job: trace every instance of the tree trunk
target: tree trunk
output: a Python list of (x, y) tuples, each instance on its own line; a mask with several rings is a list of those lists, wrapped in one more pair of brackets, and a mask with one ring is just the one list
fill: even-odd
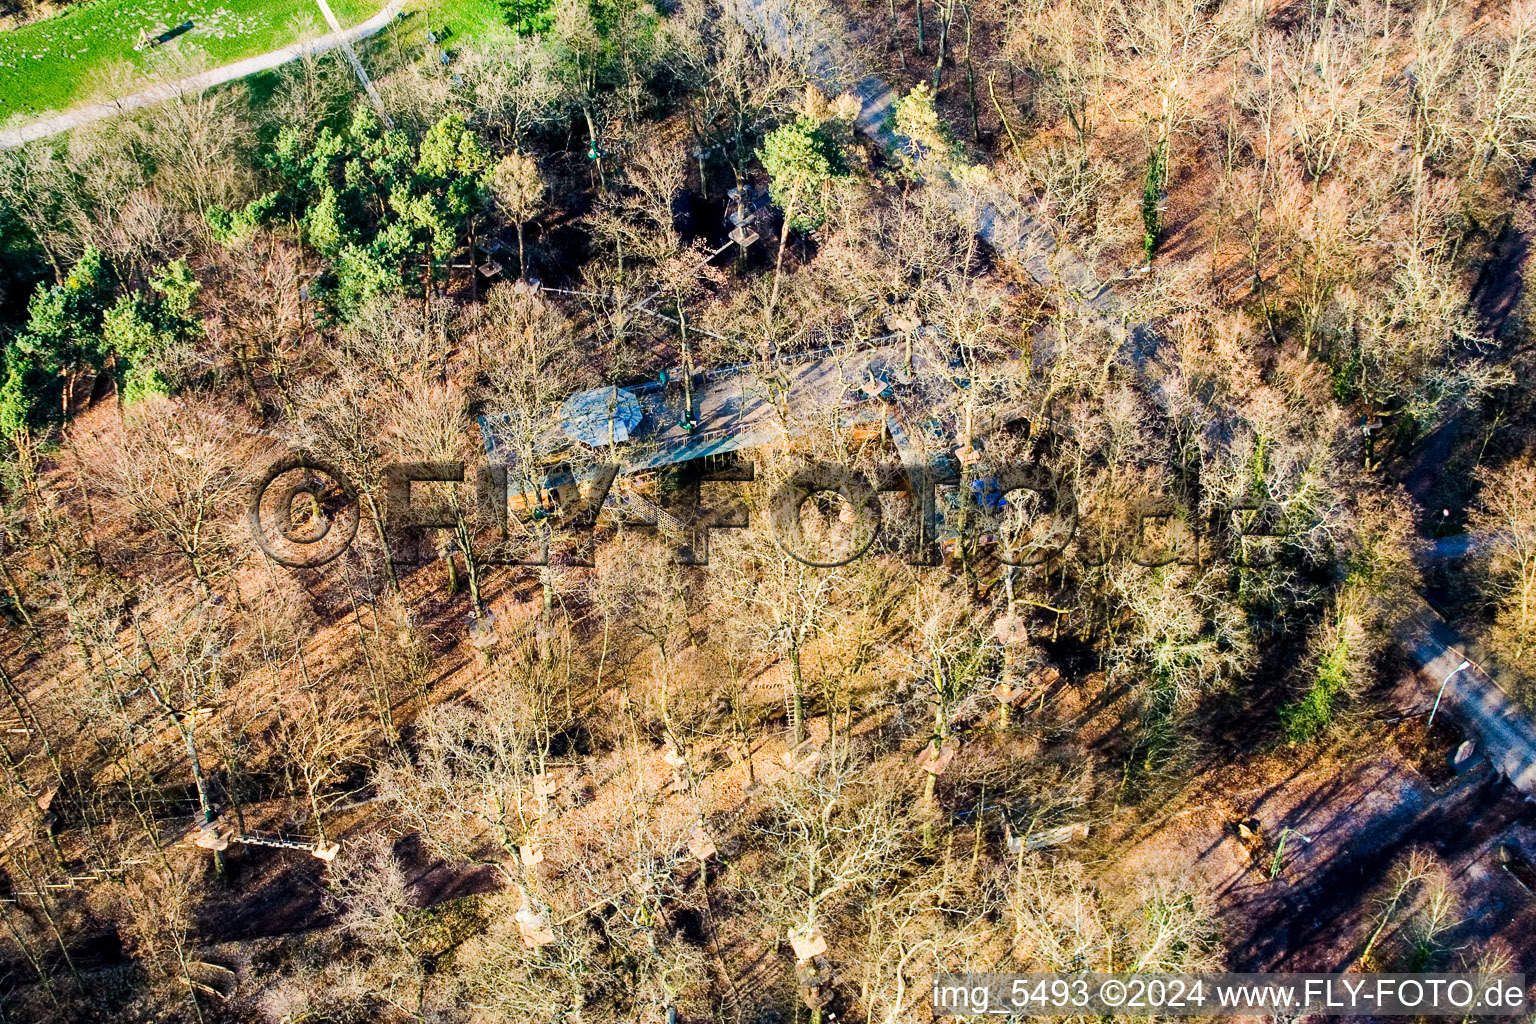
[(806, 737), (803, 679), (799, 649), (797, 645), (791, 649), (790, 655), (792, 682), (792, 717), (795, 745), (798, 746), (804, 742)]
[(304, 771), (307, 798), (311, 811), (314, 830), (319, 844), (324, 844), (328, 841), (323, 825), (316, 787), (311, 778), (311, 773), (307, 770)]
[(769, 352), (771, 343), (773, 318), (781, 283), (782, 261), (793, 216), (793, 212), (799, 189), (800, 182), (797, 177), (792, 186), (783, 216), (780, 241), (776, 257), (774, 275), (771, 293), (765, 313), (765, 330), (764, 345), (765, 355)]
[(4, 559), (0, 557), (0, 578), (3, 582), (6, 590), (13, 602), (22, 621), (26, 625), (33, 635), (34, 639), (38, 639), (38, 629), (25, 605), (21, 591), (15, 580), (13, 573), (9, 565)]
[(368, 505), (381, 547), (391, 588), (394, 593), (399, 594), (400, 586), (396, 569), (382, 517), (376, 502), (372, 494), (365, 492), (363, 496)]
[(541, 661), (547, 664), (551, 661), (550, 641), (550, 632), (552, 627), (553, 577), (551, 568), (546, 564), (541, 570), (541, 592), (542, 596), (541, 613), (541, 622), (542, 626), (539, 643)]
[(423, 292), (423, 305), (424, 317), (429, 319), (431, 310), (431, 293), (433, 285), (432, 260), (430, 242), (423, 252), (422, 276)]
[[(937, 758), (948, 735), (948, 723), (946, 703), (943, 698), (942, 680), (939, 681), (934, 703), (934, 731), (929, 744), (930, 756)], [(922, 809), (924, 818), (923, 833), (925, 847), (933, 844), (932, 820), (932, 811), (936, 797), (937, 774), (925, 771), (925, 776), (922, 800)]]
[(583, 103), (582, 111), (589, 131), (590, 154), (594, 170), (594, 183), (599, 192), (606, 192), (605, 187), (601, 152), (598, 146), (598, 136), (588, 107)]
[(969, 2), (963, 4), (965, 19), (965, 33), (963, 58), (966, 66), (969, 110), (973, 128), (973, 141), (979, 144), (979, 120), (976, 85), (975, 67), (971, 48), (972, 38), (972, 26)]
[(468, 248), (472, 301), (478, 303), (478, 272), (476, 250), (475, 217), (471, 214), (468, 219)]
[[(210, 825), (216, 820), (217, 816), (203, 770), (193, 731), (186, 723), (182, 714), (173, 711), (172, 716), (178, 730), (181, 734), (187, 751), (203, 817), (204, 823)], [(225, 873), (226, 867), (225, 857), (222, 851), (215, 851), (214, 856), (216, 872), (221, 878)], [(166, 702), (160, 697), (162, 705), (166, 707)]]
[(937, 100), (937, 94), (941, 86), (942, 71), (944, 66), (947, 53), (948, 37), (953, 18), (955, 0), (951, 0), (946, 8), (941, 21), (941, 34), (939, 42), (934, 75), (934, 84), (935, 100)]
[(683, 359), (683, 383), (685, 402), (684, 424), (694, 423), (694, 408), (692, 388), (694, 369), (691, 347), (686, 328), (686, 314), (682, 295), (679, 290), (676, 295), (679, 328)]
[(9, 914), (0, 914), (0, 920), (4, 920), (14, 942), (34, 971), (45, 992), (56, 1007), (61, 1005), (56, 993), (52, 977), (46, 970), (41, 958), (26, 941), (24, 936), (16, 927)]
[(989, 73), (988, 82), (989, 95), (998, 114), (1001, 124), (1009, 139), (1010, 145), (1016, 156), (1021, 152), (1018, 141), (995, 94), (995, 89), (993, 79)]
[(473, 611), (476, 616), (483, 614), (485, 609), (481, 598), (480, 587), (480, 567), (474, 551), (473, 542), (474, 534), (471, 523), (461, 514), (456, 514), (454, 533), (456, 545), (464, 557), (465, 565), (465, 574), (470, 593)]

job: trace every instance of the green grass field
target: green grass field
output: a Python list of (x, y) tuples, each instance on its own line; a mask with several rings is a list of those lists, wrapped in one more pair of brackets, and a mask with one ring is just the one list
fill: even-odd
[(511, 32), (507, 24), (505, 9), (499, 0), (431, 0), (413, 6), (424, 14), (434, 27), (446, 25), (450, 30), (449, 45), (470, 42), (483, 42), (510, 37)]
[(411, 51), (427, 46), (425, 35), (429, 29), (442, 36), (446, 33), (444, 44), (450, 50), (472, 43), (488, 44), (509, 39), (513, 35), (501, 0), (415, 0), (406, 7), (411, 16), (398, 22), (386, 32), (367, 41), (365, 48), (400, 45)]
[[(299, 37), (301, 30), (322, 34), (325, 23), (314, 0), (83, 0), (55, 17), (0, 33), (0, 124), (13, 119), (28, 120), (43, 112), (62, 110), (143, 86), (137, 74), (173, 54), (200, 59), (206, 68), (222, 65), (286, 45)], [(344, 27), (359, 23), (383, 7), (387, 0), (330, 0), (332, 9)], [(192, 20), (193, 28), (165, 46), (136, 52), (133, 47), (141, 29), (153, 35)]]

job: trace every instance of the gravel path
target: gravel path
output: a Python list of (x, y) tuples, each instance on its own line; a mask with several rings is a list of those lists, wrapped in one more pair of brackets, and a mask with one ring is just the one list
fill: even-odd
[[(34, 140), (55, 135), (76, 127), (187, 94), (200, 92), (211, 87), (284, 65), (310, 54), (319, 53), (366, 38), (379, 32), (393, 20), (403, 6), (404, 0), (391, 0), (385, 8), (366, 21), (338, 35), (335, 31), (321, 39), (301, 42), (169, 83), (165, 83), (112, 101), (81, 107), (56, 116), (35, 121), (16, 127), (0, 129), (0, 148), (13, 148)], [(334, 18), (329, 17), (333, 28), (337, 27)]]

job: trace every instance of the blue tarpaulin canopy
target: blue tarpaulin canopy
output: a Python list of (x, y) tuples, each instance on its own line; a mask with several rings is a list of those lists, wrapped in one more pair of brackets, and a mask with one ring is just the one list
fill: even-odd
[(643, 410), (637, 398), (631, 392), (612, 386), (577, 393), (569, 397), (562, 406), (560, 424), (565, 434), (574, 440), (592, 447), (599, 447), (628, 440), (643, 418)]

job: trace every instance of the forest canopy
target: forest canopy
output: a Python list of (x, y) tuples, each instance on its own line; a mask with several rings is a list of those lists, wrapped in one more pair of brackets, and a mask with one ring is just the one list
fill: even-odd
[(934, 977), (960, 971), (1535, 970), (1524, 744), (1500, 747), (1474, 705), (1513, 722), (1536, 711), (1536, 457), (1529, 275), (1536, 126), (1536, 3), (1360, 0), (1281, 5), (1183, 0), (793, 0), (516, 0), (493, 9), (415, 4), (345, 50), (320, 49), (219, 87), (187, 88), (199, 54), (168, 41), (120, 92), (181, 81), (170, 98), (0, 151), (0, 1021), (904, 1021), (928, 1014)]

